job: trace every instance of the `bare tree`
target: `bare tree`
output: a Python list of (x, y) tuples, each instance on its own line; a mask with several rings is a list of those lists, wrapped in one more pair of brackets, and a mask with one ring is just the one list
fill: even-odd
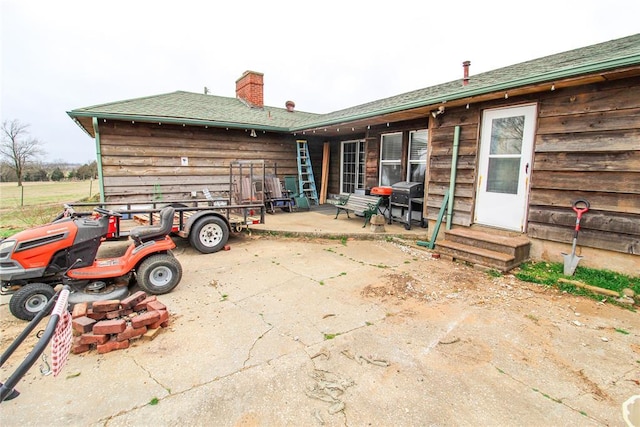
[(8, 167), (14, 171), (17, 177), (18, 182), (18, 186), (22, 186), (23, 173), (26, 166), (33, 160), (44, 153), (41, 147), (43, 143), (35, 138), (30, 137), (27, 129), (30, 125), (21, 123), (17, 118), (13, 120), (3, 121), (0, 148), (0, 158), (5, 159), (8, 163)]

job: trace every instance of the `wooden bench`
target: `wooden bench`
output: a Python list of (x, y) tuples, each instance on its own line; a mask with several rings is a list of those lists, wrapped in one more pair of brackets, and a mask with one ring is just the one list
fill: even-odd
[(345, 200), (335, 205), (337, 209), (336, 215), (334, 219), (337, 219), (340, 212), (343, 211), (347, 213), (347, 217), (350, 218), (349, 213), (350, 211), (357, 215), (361, 215), (365, 217), (365, 221), (363, 227), (364, 228), (370, 220), (372, 216), (378, 213), (379, 207), (382, 200), (382, 197), (367, 195), (362, 195), (350, 193)]

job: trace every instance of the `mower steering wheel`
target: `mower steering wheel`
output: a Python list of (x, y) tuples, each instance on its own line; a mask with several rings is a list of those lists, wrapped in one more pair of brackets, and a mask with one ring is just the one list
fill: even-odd
[(72, 217), (76, 217), (78, 215), (77, 214), (74, 209), (70, 206), (64, 203), (64, 207), (63, 211), (58, 214), (52, 221), (53, 222), (60, 220), (64, 218)]
[(97, 207), (93, 209), (95, 210), (95, 211), (103, 215), (118, 217), (122, 217), (122, 214), (119, 213), (114, 211), (105, 209), (100, 207)]

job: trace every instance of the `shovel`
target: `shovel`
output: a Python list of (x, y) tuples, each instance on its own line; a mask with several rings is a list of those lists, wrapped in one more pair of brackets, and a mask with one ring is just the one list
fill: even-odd
[(577, 199), (572, 206), (577, 215), (574, 232), (571, 254), (562, 253), (564, 260), (564, 275), (572, 276), (582, 256), (576, 256), (576, 246), (578, 234), (580, 227), (580, 223), (582, 215), (589, 210), (590, 205), (588, 201), (584, 199)]

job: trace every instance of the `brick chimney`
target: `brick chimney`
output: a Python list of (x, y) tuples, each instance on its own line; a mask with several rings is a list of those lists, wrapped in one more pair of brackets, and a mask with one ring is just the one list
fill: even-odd
[(236, 97), (245, 101), (253, 106), (262, 108), (264, 106), (263, 79), (263, 73), (253, 72), (255, 71), (245, 71), (241, 77), (236, 82)]

